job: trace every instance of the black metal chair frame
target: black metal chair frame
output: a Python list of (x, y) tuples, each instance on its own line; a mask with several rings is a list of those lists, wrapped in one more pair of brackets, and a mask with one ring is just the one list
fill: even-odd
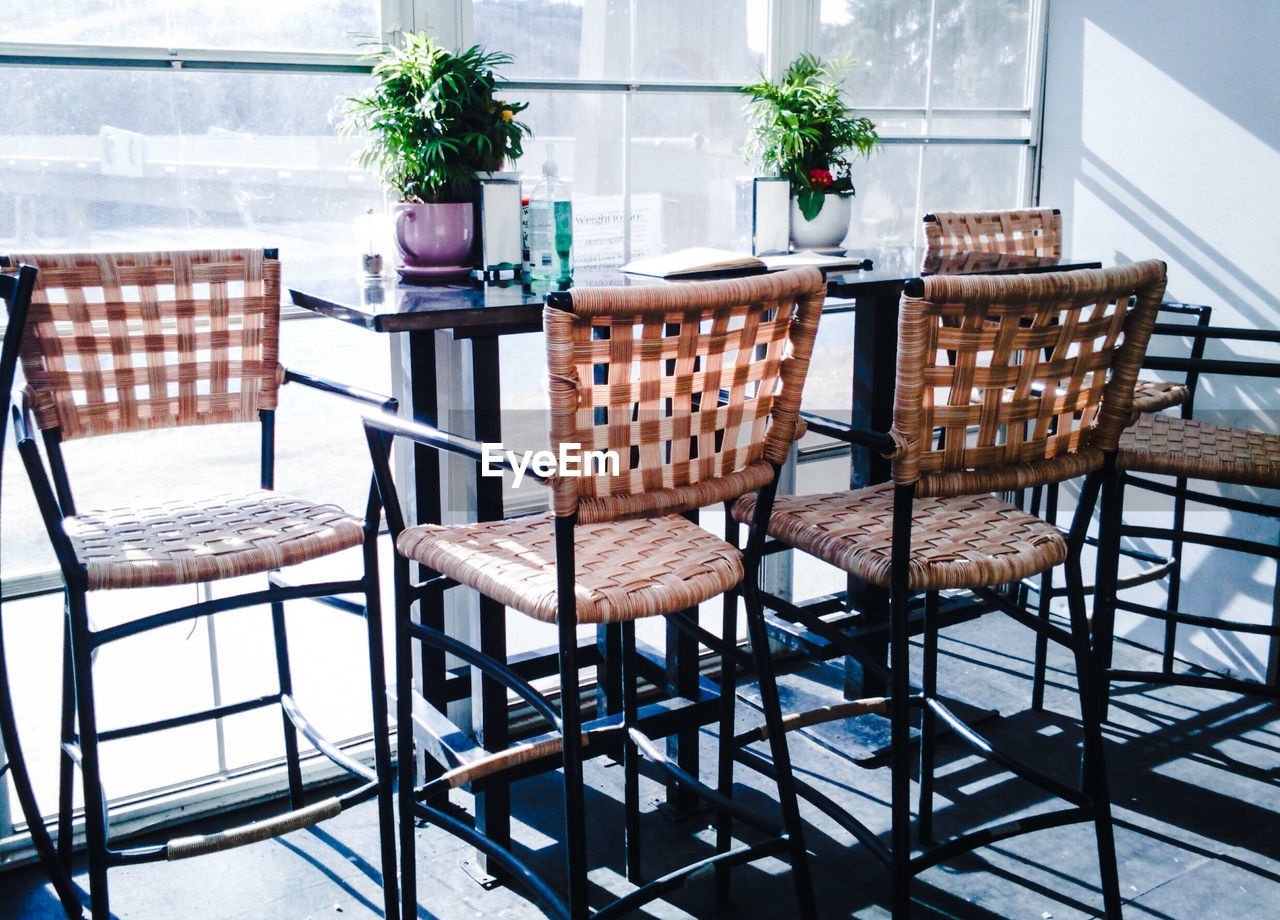
[[(638, 705), (637, 684), (644, 676), (632, 622), (621, 623), (617, 665), (622, 710), (584, 723), (581, 711), (574, 583), (574, 516), (554, 518), (558, 586), (559, 710), (513, 666), (444, 633), (441, 593), (459, 583), (415, 563), (418, 579), (411, 578), (411, 562), (395, 554), (396, 617), (397, 733), (402, 919), (417, 917), (414, 825), (417, 818), (439, 826), (485, 854), (552, 916), (572, 920), (618, 917), (684, 885), (691, 878), (713, 868), (720, 900), (729, 897), (729, 869), (771, 855), (790, 854), (802, 919), (816, 916), (795, 790), (801, 783), (792, 776), (764, 616), (757, 585), (765, 532), (780, 470), (775, 465), (773, 480), (759, 491), (760, 523), (750, 528), (744, 555), (744, 577), (739, 590), (724, 594), (722, 636), (736, 637), (739, 593), (745, 601), (751, 654), (701, 628), (687, 612), (666, 615), (668, 623), (721, 656), (721, 678), (715, 697), (704, 693), (682, 713), (660, 703), (649, 709)], [(443, 674), (443, 655), (450, 653), (526, 703), (553, 731), (528, 743), (562, 737), (563, 755), (553, 753), (471, 783), (474, 792), (564, 766), (568, 897), (564, 899), (508, 848), (486, 836), (472, 819), (447, 800), (450, 785), (444, 772), (493, 753), (467, 743), (444, 714), (445, 688), (427, 683), (417, 710), (412, 685), (414, 640), (420, 642), (425, 674)], [(641, 879), (638, 778), (641, 772), (659, 781), (676, 784), (714, 807), (716, 815), (716, 854), (643, 883)], [(624, 769), (624, 846), (627, 877), (640, 887), (593, 912), (588, 905), (583, 761), (602, 753), (621, 759)], [(391, 471), (391, 447), (396, 437), (430, 448), (447, 451), (480, 463), (485, 457), (481, 443), (422, 423), (382, 416), (364, 421), (375, 473), (393, 542), (406, 527)], [(652, 737), (719, 720), (719, 763), (716, 789), (705, 784), (659, 750)], [(744, 764), (779, 783), (782, 826), (764, 818), (732, 798), (734, 762)], [(737, 669), (753, 665), (761, 692), (766, 725), (734, 738)], [(770, 837), (758, 843), (731, 847), (734, 818)], [(415, 773), (415, 726), (429, 748), (426, 781), (419, 787)], [(737, 547), (740, 534), (726, 508), (726, 541)], [(748, 744), (768, 740), (771, 760), (747, 749)], [(420, 602), (419, 620), (413, 620), (412, 606)]]
[[(1116, 571), (1115, 590), (1120, 591), (1158, 581), (1168, 576), (1176, 586), (1180, 570), (1181, 545), (1175, 541), (1173, 549), (1167, 557), (1126, 544), (1122, 540), (1113, 550), (1118, 556), (1134, 560), (1140, 568), (1133, 574), (1122, 576)], [(1022, 604), (1028, 604), (1030, 594), (1036, 594), (1039, 616), (1046, 622), (1051, 619), (1053, 599), (1066, 595), (1066, 587), (1054, 585), (1052, 569), (1038, 577), (1027, 579), (1018, 587)], [(1047, 642), (1042, 635), (1036, 638), (1031, 709), (1043, 711), (1047, 672)], [(1055, 484), (1032, 490), (1028, 502), (1030, 512), (1051, 521), (1058, 520), (1059, 486)], [(1195, 317), (1195, 324), (1176, 328), (1204, 330), (1210, 323), (1212, 310), (1210, 306), (1175, 303), (1162, 303), (1159, 312)], [(1183, 409), (1183, 416), (1189, 418), (1198, 372), (1188, 372), (1184, 381), (1189, 393), (1188, 403)], [(1190, 357), (1194, 362), (1203, 358), (1206, 336), (1194, 336)], [(1175, 530), (1180, 530), (1185, 513), (1185, 495), (1175, 505)], [(1148, 355), (1143, 367), (1163, 366), (1167, 359)], [(1137, 532), (1121, 524), (1120, 536), (1140, 536)], [(1086, 544), (1097, 547), (1100, 538), (1091, 534), (1085, 537)], [(1095, 585), (1089, 582), (1083, 589), (1086, 595), (1095, 594)], [(1169, 331), (1173, 326), (1165, 324), (1156, 326), (1156, 334)], [(1026, 495), (1018, 495), (1019, 500), (1028, 499)]]
[[(297, 585), (288, 583), (277, 570), (267, 574), (267, 589), (208, 600), (144, 616), (110, 628), (92, 630), (88, 619), (86, 572), (63, 529), (63, 521), (76, 513), (58, 427), (42, 430), (43, 456), (34, 436), (38, 426), (26, 401), (12, 410), (19, 451), (65, 582), (66, 625), (64, 629), (60, 775), (56, 858), (64, 875), (70, 874), (73, 842), (72, 785), (76, 766), (82, 771), (91, 917), (102, 920), (109, 917), (107, 874), (109, 867), (188, 857), (266, 839), (313, 824), (362, 802), (378, 798), (385, 915), (394, 917), (398, 901), (394, 854), (394, 818), (385, 681), (377, 678), (385, 673), (376, 544), (382, 512), (372, 478), (366, 509), (361, 578)], [(181, 854), (168, 843), (116, 849), (110, 847), (108, 809), (99, 775), (99, 744), (272, 707), (281, 707), (290, 811), (275, 817), (183, 841)], [(92, 667), (95, 650), (107, 644), (165, 626), (233, 610), (270, 605), (279, 688), (277, 692), (180, 716), (103, 731), (97, 727)], [(283, 602), (305, 598), (319, 601), (338, 610), (365, 618), (367, 625), (376, 770), (359, 762), (320, 734), (298, 708), (293, 696)], [(360, 784), (309, 806), (305, 803), (298, 734)], [(284, 379), (388, 412), (396, 409), (397, 400), (316, 376), (286, 371)], [(260, 409), (261, 439), (260, 484), (265, 490), (274, 488), (275, 411)], [(277, 258), (276, 250), (266, 250), (267, 259)], [(360, 595), (360, 603), (341, 595)]]
[[(1178, 625), (1265, 636), (1271, 640), (1269, 676), (1280, 681), (1280, 575), (1276, 583), (1270, 623), (1260, 624), (1223, 620), (1211, 615), (1183, 613), (1180, 608), (1181, 561), (1184, 544), (1199, 545), (1269, 558), (1280, 564), (1280, 545), (1221, 535), (1186, 530), (1186, 506), (1192, 503), (1270, 518), (1280, 517), (1280, 504), (1223, 496), (1199, 489), (1187, 477), (1176, 477), (1172, 483), (1120, 469), (1115, 486), (1118, 495), (1100, 524), (1100, 558), (1113, 562), (1123, 537), (1169, 541), (1171, 545), (1169, 573), (1170, 582), (1165, 607), (1161, 608), (1114, 596), (1099, 599), (1094, 628), (1109, 695), (1111, 682), (1129, 682), (1202, 687), (1280, 699), (1280, 686), (1214, 674), (1175, 671), (1175, 648)], [(1160, 371), (1184, 372), (1191, 397), (1181, 408), (1181, 418), (1193, 419), (1195, 390), (1201, 374), (1262, 379), (1280, 379), (1280, 362), (1204, 359), (1206, 341), (1254, 341), (1280, 344), (1280, 331), (1211, 326), (1208, 322), (1208, 308), (1176, 305), (1161, 307), (1178, 313), (1205, 311), (1199, 324), (1156, 324), (1153, 334), (1193, 338), (1190, 358), (1149, 356), (1143, 366)], [(1112, 668), (1115, 611), (1133, 612), (1164, 622), (1164, 641), (1160, 671)], [(1122, 518), (1123, 494), (1127, 486), (1174, 498), (1173, 518), (1169, 528), (1125, 524)]]
[[(0, 737), (6, 758), (0, 776), (8, 770), (36, 853), (67, 916), (74, 919), (83, 916), (79, 895), (69, 873), (59, 860), (36, 799), (23, 753), (9, 683), (2, 614), (0, 617)], [(0, 388), (3, 392), (5, 404), (4, 415), (0, 422), (0, 468), (3, 463), (3, 449), (7, 433), (13, 385), (22, 335), (38, 271), (30, 265), (15, 266), (16, 274), (0, 274), (0, 297), (7, 305), (7, 322), (0, 359)]]
[[(779, 618), (802, 628), (825, 645), (822, 655), (842, 654), (854, 659), (889, 690), (887, 706), (891, 726), (892, 826), (890, 846), (886, 846), (876, 833), (824, 794), (798, 779), (797, 793), (845, 829), (891, 872), (893, 917), (910, 916), (910, 880), (923, 871), (959, 855), (1026, 833), (1087, 821), (1095, 821), (1107, 917), (1120, 917), (1120, 901), (1107, 779), (1101, 741), (1101, 699), (1094, 699), (1097, 665), (1091, 646), (1080, 565), (1081, 548), (1107, 472), (1105, 468), (1086, 477), (1067, 538), (1069, 550), (1064, 566), (1071, 613), (1069, 630), (1039, 619), (998, 586), (970, 591), (976, 600), (958, 604), (934, 590), (915, 597), (906, 589), (914, 485), (894, 486), (892, 581), (887, 623), (859, 623), (850, 631), (829, 617), (834, 602), (822, 598), (810, 605), (797, 605), (765, 593), (764, 604)], [(1084, 735), (1080, 788), (1070, 787), (995, 746), (956, 715), (937, 694), (936, 673), (939, 631), (946, 623), (963, 621), (994, 611), (1002, 612), (1043, 638), (1072, 650), (1080, 676), (1080, 699)], [(939, 721), (979, 755), (1071, 804), (1067, 807), (961, 834), (935, 844), (932, 809), (936, 740)], [(820, 416), (803, 413), (808, 430), (878, 452), (892, 453), (896, 446), (887, 434), (848, 426)], [(912, 857), (910, 841), (910, 712), (914, 707), (920, 710), (920, 805), (917, 829), (921, 844), (934, 844)], [(831, 708), (822, 721), (884, 710), (884, 700), (854, 700)], [(922, 686), (914, 688), (909, 679), (909, 646), (912, 635), (923, 637), (924, 665)], [(888, 631), (890, 659), (887, 668), (865, 641)], [(770, 538), (763, 553), (788, 552), (792, 547)]]

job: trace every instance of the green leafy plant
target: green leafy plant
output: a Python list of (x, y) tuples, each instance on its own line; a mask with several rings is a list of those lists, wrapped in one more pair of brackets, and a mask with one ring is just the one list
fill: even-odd
[(854, 63), (847, 58), (825, 64), (812, 54), (803, 54), (790, 64), (778, 82), (769, 81), (762, 73), (757, 81), (740, 88), (751, 100), (744, 105), (751, 128), (745, 151), (747, 159), (786, 178), (806, 220), (812, 220), (821, 211), (824, 194), (832, 193), (845, 197), (855, 195), (848, 153), (868, 155), (880, 142), (875, 125), (867, 118), (855, 115), (841, 99), (840, 75)]
[(369, 58), (377, 62), (371, 71), (375, 84), (368, 92), (349, 98), (342, 129), (346, 133), (364, 132), (368, 139), (358, 161), (408, 202), (444, 202), (469, 200), (474, 173), (500, 170), (505, 159), (516, 160), (522, 153), (522, 141), (532, 131), (515, 117), (527, 108), (528, 103), (511, 103), (495, 97), (496, 69), (511, 63), (511, 57), (503, 52), (484, 52), (478, 45), (456, 54), (442, 49), (434, 39), (422, 33), (405, 34), (400, 47), (379, 46)]

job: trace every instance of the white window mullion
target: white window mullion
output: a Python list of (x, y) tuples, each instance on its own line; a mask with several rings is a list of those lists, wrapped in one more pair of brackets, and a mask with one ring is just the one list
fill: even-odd
[(414, 0), (380, 0), (380, 29), (382, 40), (386, 43), (391, 43), (395, 40), (397, 33), (415, 31)]
[(777, 79), (791, 61), (804, 52), (818, 53), (818, 43), (820, 24), (820, 0), (772, 0), (770, 13), (771, 19), (766, 66), (766, 73), (772, 79)]
[(443, 47), (453, 49), (464, 49), (474, 43), (473, 13), (471, 0), (402, 0), (412, 7), (413, 29), (426, 31), (437, 38)]
[(1048, 46), (1047, 26), (1048, 0), (1033, 0), (1032, 23), (1029, 40), (1027, 85), (1029, 98), (1027, 102), (1030, 112), (1030, 149), (1027, 154), (1030, 161), (1024, 186), (1027, 203), (1033, 206), (1040, 206), (1041, 144), (1042, 139), (1046, 67)]

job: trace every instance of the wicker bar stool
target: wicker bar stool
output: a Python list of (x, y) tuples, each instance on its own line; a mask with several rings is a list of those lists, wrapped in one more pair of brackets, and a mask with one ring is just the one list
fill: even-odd
[[(582, 771), (584, 754), (621, 751), (624, 769), (626, 871), (639, 888), (592, 914), (612, 918), (670, 890), (698, 871), (714, 866), (725, 893), (728, 867), (772, 854), (789, 854), (801, 917), (814, 917), (813, 895), (763, 618), (754, 587), (762, 531), (752, 532), (746, 555), (680, 515), (757, 490), (766, 509), (798, 424), (799, 400), (826, 287), (819, 271), (806, 269), (750, 278), (652, 287), (580, 289), (549, 295), (544, 312), (550, 390), (552, 450), (582, 459), (584, 476), (565, 469), (547, 480), (552, 490), (551, 513), (458, 526), (404, 525), (388, 463), (388, 447), (395, 436), (481, 460), (482, 445), (412, 422), (369, 419), (366, 427), (397, 556), (397, 683), (402, 912), (405, 920), (417, 916), (413, 822), (418, 818), (439, 825), (487, 854), (552, 915), (576, 919), (588, 916), (587, 829)], [(636, 619), (661, 615), (723, 654), (719, 708), (722, 759), (716, 789), (669, 761), (644, 733), (644, 716), (637, 704)], [(517, 856), (459, 815), (447, 799), (451, 788), (508, 781), (538, 761), (564, 770), (567, 898), (554, 891)], [(411, 687), (413, 639), (433, 653), (449, 652), (524, 699), (550, 725), (551, 733), (500, 751), (463, 750), (428, 686), (425, 699)], [(460, 584), (501, 604), (558, 627), (560, 688), (558, 708), (504, 662), (448, 636), (426, 602), (416, 623), (410, 606)], [(638, 779), (641, 759), (663, 781), (679, 783), (716, 807), (719, 829), (715, 855), (642, 884), (639, 878)], [(759, 683), (783, 819), (781, 828), (732, 799), (737, 604), (734, 593), (741, 583)], [(621, 624), (621, 716), (582, 721), (575, 631), (579, 624)], [(726, 592), (724, 643), (680, 613)], [(731, 847), (729, 816), (770, 834), (763, 842)], [(426, 784), (414, 789), (414, 723), (420, 749), (431, 755)], [(420, 566), (420, 579), (410, 583), (409, 561)], [(605, 452), (604, 466), (592, 465), (592, 452)]]
[[(1135, 561), (1137, 569), (1122, 576), (1116, 568), (1116, 591), (1156, 582), (1168, 578), (1175, 598), (1180, 575), (1182, 547), (1176, 537), (1171, 540), (1171, 551), (1166, 555), (1160, 555), (1122, 541), (1114, 548), (1115, 555)], [(1198, 374), (1192, 370), (1181, 381), (1139, 380), (1135, 390), (1131, 417), (1135, 422), (1145, 414), (1158, 413), (1177, 406), (1185, 406), (1188, 413)], [(1177, 325), (1192, 335), (1191, 358), (1193, 364), (1203, 357), (1206, 339), (1203, 332), (1209, 324), (1212, 312), (1210, 306), (1175, 303), (1162, 303), (1158, 315), (1179, 315), (1194, 318), (1194, 332), (1186, 325)], [(1036, 579), (1025, 579), (1021, 589), (1024, 604), (1032, 593), (1036, 594), (1040, 616), (1046, 621), (1050, 619), (1053, 600), (1066, 594), (1066, 585), (1054, 584), (1054, 570), (1048, 570)], [(1044, 635), (1038, 635), (1036, 642), (1032, 700), (1032, 709), (1043, 710), (1048, 648)], [(1028, 510), (1051, 521), (1057, 520), (1059, 495), (1057, 485), (1032, 491)], [(1173, 532), (1181, 531), (1186, 509), (1185, 500), (1175, 502)], [(1166, 364), (1168, 359), (1148, 354), (1143, 366)], [(1175, 326), (1157, 322), (1155, 335), (1168, 334)], [(1088, 596), (1095, 592), (1094, 584), (1086, 584), (1083, 589)], [(1085, 539), (1091, 545), (1097, 546), (1097, 538), (1090, 536)], [(1121, 536), (1130, 535), (1126, 526), (1121, 524)]]
[[(768, 525), (768, 535), (890, 592), (890, 698), (849, 702), (830, 715), (873, 710), (891, 718), (892, 822), (890, 847), (854, 818), (816, 800), (891, 869), (893, 917), (910, 917), (910, 878), (944, 859), (1022, 833), (1070, 823), (1092, 822), (1096, 830), (1106, 916), (1120, 917), (1120, 897), (1098, 713), (1100, 706), (1079, 567), (1080, 548), (1106, 469), (1113, 467), (1118, 438), (1129, 417), (1134, 386), (1164, 286), (1164, 264), (1151, 261), (1113, 269), (1028, 275), (934, 276), (909, 282), (902, 297), (893, 429), (889, 436), (810, 423), (808, 428), (885, 452), (893, 459), (893, 482), (849, 492), (777, 498)], [(987, 604), (1072, 650), (1078, 671), (1084, 741), (1082, 787), (1067, 785), (988, 743), (959, 719), (937, 695), (939, 591), (966, 588)], [(940, 721), (987, 758), (1069, 803), (1069, 807), (961, 834), (933, 847), (934, 738)], [(997, 588), (1064, 563), (1070, 590), (1071, 630), (1042, 621)], [(1070, 534), (988, 493), (1058, 482), (1087, 475)], [(884, 666), (815, 611), (784, 604), (779, 612), (883, 675)], [(919, 854), (912, 852), (909, 723), (911, 708), (921, 707)], [(909, 684), (909, 637), (919, 623), (924, 631), (923, 686), (916, 692)], [(753, 521), (756, 504), (746, 497), (733, 507), (736, 519)], [(910, 597), (925, 594), (922, 615), (913, 612)], [(829, 718), (821, 712), (805, 722)]]
[(1023, 209), (1002, 211), (934, 212), (923, 217), (927, 251), (936, 252), (997, 253), (1049, 257), (1060, 257), (1062, 250), (1062, 228), (1061, 215), (1059, 209)]
[[(927, 214), (923, 217), (926, 245), (925, 273), (974, 273), (982, 271), (1018, 269), (1020, 258), (1038, 258), (1057, 259), (1062, 255), (1062, 220), (1060, 209), (1040, 208), (1002, 211), (938, 212)], [(1155, 380), (1140, 380), (1135, 391), (1134, 408), (1136, 412), (1156, 412), (1182, 403), (1187, 397), (1186, 385)]]
[[(1137, 488), (1174, 499), (1169, 527), (1125, 523), (1118, 510), (1123, 506), (1119, 497), (1100, 527), (1101, 556), (1115, 556), (1123, 537), (1167, 541), (1171, 545), (1167, 592), (1163, 608), (1122, 597), (1101, 597), (1095, 616), (1095, 629), (1104, 664), (1110, 668), (1116, 609), (1136, 613), (1164, 622), (1162, 663), (1159, 670), (1109, 669), (1108, 681), (1201, 686), (1280, 699), (1280, 575), (1273, 594), (1272, 616), (1269, 623), (1246, 623), (1183, 612), (1181, 603), (1182, 559), (1185, 544), (1201, 545), (1280, 561), (1280, 545), (1226, 534), (1208, 534), (1187, 529), (1186, 520), (1189, 503), (1268, 518), (1280, 517), (1280, 504), (1274, 490), (1280, 490), (1280, 434), (1212, 424), (1194, 419), (1194, 401), (1188, 399), (1178, 415), (1144, 414), (1120, 437), (1118, 494)], [(1266, 682), (1174, 670), (1178, 626), (1266, 636), (1271, 642)], [(1162, 370), (1185, 370), (1192, 395), (1200, 373), (1231, 378), (1280, 379), (1280, 366), (1276, 362), (1204, 359), (1205, 342), (1257, 341), (1280, 345), (1280, 331), (1215, 327), (1204, 321), (1208, 308), (1182, 308), (1205, 310), (1197, 324), (1160, 324), (1156, 334), (1192, 339), (1191, 357), (1148, 359)], [(1224, 495), (1210, 485), (1249, 487)]]
[[(14, 413), (21, 455), (64, 578), (66, 602), (58, 851), (64, 870), (71, 868), (74, 770), (82, 774), (91, 914), (97, 920), (109, 918), (107, 868), (145, 862), (180, 859), (250, 843), (314, 824), (365, 800), (378, 799), (385, 911), (395, 913), (394, 821), (375, 539), (381, 510), (372, 483), (365, 517), (349, 516), (337, 507), (290, 498), (274, 491), (274, 416), (280, 384), (291, 380), (387, 409), (387, 400), (331, 382), (284, 371), (278, 362), (280, 266), (273, 250), (249, 250), (12, 256), (9, 262), (37, 265), (40, 272), (20, 352), (26, 384), (23, 409)], [(160, 845), (118, 847), (111, 841), (99, 746), (126, 739), (267, 708), (280, 708), (290, 809), (275, 817), (218, 832), (177, 838)], [(93, 661), (101, 647), (169, 625), (238, 609), (270, 605), (278, 689), (262, 696), (141, 724), (99, 728)], [(147, 507), (78, 512), (62, 450), (65, 441), (150, 429), (257, 420), (262, 430), (260, 489), (201, 501), (165, 502)], [(293, 693), (283, 601), (314, 598), (366, 619), (369, 646), (355, 664), (371, 668), (371, 710), (376, 769), (371, 769), (320, 735), (299, 709)], [(264, 589), (205, 601), (95, 629), (87, 613), (89, 593), (138, 587), (193, 585), (258, 573), (268, 575)], [(276, 569), (358, 547), (363, 555), (360, 577), (297, 585), (283, 582)], [(355, 787), (306, 802), (298, 735), (356, 780)]]

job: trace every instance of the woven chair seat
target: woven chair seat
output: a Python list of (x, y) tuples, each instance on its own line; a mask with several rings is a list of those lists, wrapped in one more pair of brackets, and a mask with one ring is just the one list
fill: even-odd
[[(737, 585), (744, 576), (740, 551), (678, 515), (576, 526), (575, 530), (576, 596), (577, 619), (581, 623), (611, 623), (676, 612), (717, 596)], [(553, 521), (549, 513), (506, 520), (458, 526), (422, 525), (404, 530), (396, 542), (397, 549), (405, 556), (539, 620), (555, 622), (557, 603)]]
[(86, 568), (89, 590), (166, 586), (196, 583), (263, 572), (321, 557), (363, 543), (364, 522), (331, 505), (319, 505), (263, 489), (245, 494), (222, 496), (199, 502), (173, 502), (151, 507), (88, 512), (66, 519), (64, 527), (80, 563)]
[[(984, 494), (941, 498), (915, 498), (912, 509), (911, 552), (908, 583), (913, 592), (957, 588), (974, 588), (1009, 583), (1046, 570), (1066, 560), (1067, 548), (1064, 536), (1054, 526), (993, 496)], [(893, 509), (893, 483), (887, 483), (853, 491), (776, 498), (768, 534), (781, 541), (821, 559), (881, 588), (890, 586)], [(755, 496), (745, 496), (733, 506), (733, 517), (742, 523), (750, 523), (755, 511)]]
[(1155, 380), (1139, 380), (1135, 387), (1132, 409), (1133, 413), (1153, 413), (1184, 404), (1189, 396), (1189, 391), (1185, 384)]
[(1119, 443), (1118, 464), (1131, 471), (1206, 479), (1221, 482), (1280, 488), (1280, 435), (1211, 424), (1164, 415), (1145, 415), (1124, 432)]

